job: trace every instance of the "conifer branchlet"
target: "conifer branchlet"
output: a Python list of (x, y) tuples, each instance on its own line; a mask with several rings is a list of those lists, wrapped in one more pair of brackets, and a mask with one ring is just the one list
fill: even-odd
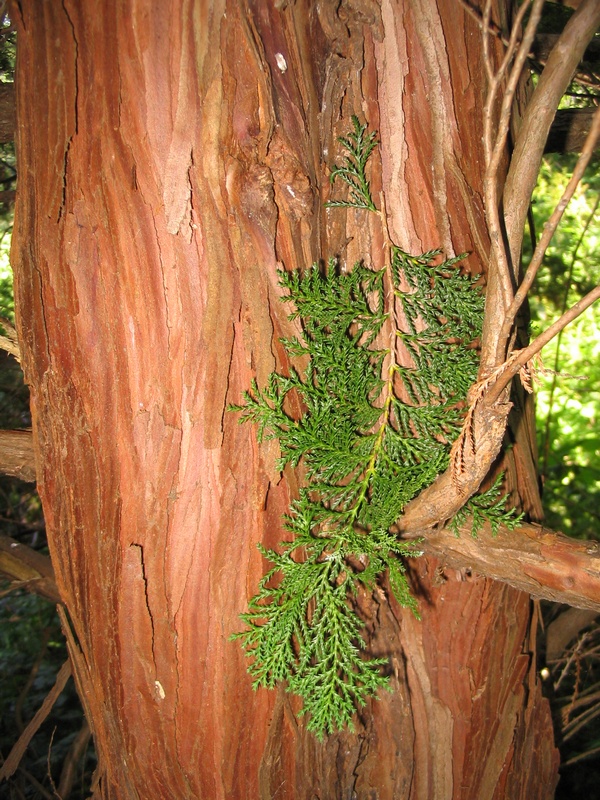
[[(413, 257), (392, 244), (386, 268), (376, 272), (359, 263), (346, 273), (331, 259), (325, 271), (316, 267), (279, 274), (292, 317), (301, 319), (303, 336), (283, 341), (290, 358), (303, 357), (308, 364), (304, 372), (273, 373), (264, 388), (254, 382), (242, 405), (231, 407), (257, 426), (259, 438), (277, 438), (281, 449), (280, 469), (304, 461), (307, 482), (284, 521), (292, 540), (281, 543), (279, 550), (259, 548), (272, 565), (242, 618), (247, 628), (238, 634), (251, 661), (249, 668), (255, 687), (273, 687), (278, 681), (287, 681), (288, 690), (302, 696), (309, 729), (321, 736), (351, 723), (355, 709), (388, 684), (384, 660), (367, 657), (362, 623), (353, 601), (359, 591), (373, 591), (377, 584), (388, 585), (398, 602), (418, 613), (401, 558), (420, 554), (413, 543), (404, 542), (388, 530), (401, 516), (404, 506), (447, 468), (450, 445), (458, 434), (462, 418), (461, 404), (477, 375), (477, 350), (470, 345), (481, 333), (483, 297), (471, 278), (455, 267), (461, 257), (439, 263), (439, 250)], [(329, 207), (344, 206), (378, 212), (371, 195), (365, 167), (378, 141), (355, 117), (352, 132), (340, 141), (348, 154), (343, 165), (332, 168), (332, 180), (339, 178), (348, 185), (347, 199), (330, 201)], [(470, 504), (475, 526), (483, 518), (506, 522), (504, 503), (497, 485)], [(289, 392), (301, 401), (304, 412), (299, 420), (286, 413)], [(397, 339), (409, 355), (407, 367), (396, 363)], [(389, 348), (380, 348), (383, 328), (392, 331)]]

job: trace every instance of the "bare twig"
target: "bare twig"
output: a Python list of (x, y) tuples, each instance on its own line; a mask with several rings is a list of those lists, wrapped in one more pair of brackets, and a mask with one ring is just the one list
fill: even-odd
[[(491, 4), (488, 0), (485, 8), (483, 29), (484, 55), (489, 84), (488, 93), (484, 109), (484, 148), (486, 163), (486, 173), (484, 183), (484, 202), (492, 249), (492, 264), (498, 274), (504, 308), (509, 306), (513, 293), (513, 275), (505, 242), (498, 193), (498, 177), (500, 164), (505, 154), (515, 92), (540, 18), (544, 0), (534, 0), (529, 19), (523, 37), (519, 43), (519, 33), (522, 20), (532, 2), (528, 0), (521, 5), (512, 29), (507, 49), (500, 67), (494, 72), (489, 49), (489, 36), (488, 29)], [(496, 100), (510, 65), (510, 70), (504, 90), (499, 119), (495, 115)]]
[(40, 553), (10, 537), (0, 534), (0, 576), (18, 582), (19, 586), (44, 597), (54, 603), (60, 603), (60, 596), (57, 588), (50, 558)]
[(554, 691), (556, 692), (559, 688), (562, 682), (568, 673), (573, 661), (579, 654), (582, 644), (592, 635), (587, 631), (578, 641), (567, 660), (558, 679), (554, 684)]
[(63, 690), (71, 674), (70, 660), (66, 660), (63, 664), (57, 675), (55, 683), (38, 710), (17, 741), (0, 769), (0, 782), (8, 778), (15, 772), (24, 753), (33, 737), (50, 712), (56, 700)]
[[(572, 705), (574, 709), (580, 709), (593, 704), (598, 705), (600, 701), (600, 691), (598, 691), (599, 684), (598, 683), (581, 692), (576, 700)], [(586, 650), (582, 654), (582, 658), (589, 658), (598, 654), (598, 647), (594, 647)], [(589, 632), (593, 636), (596, 631), (597, 633), (598, 628), (595, 629), (597, 630)], [(575, 609), (569, 609), (572, 611)]]
[(51, 627), (49, 626), (42, 632), (40, 648), (30, 671), (28, 678), (19, 695), (15, 704), (15, 709), (14, 714), (17, 729), (21, 734), (25, 727), (23, 720), (23, 706), (38, 674), (41, 665), (46, 655), (48, 642), (52, 631)]
[[(488, 75), (489, 87), (484, 110), (485, 127), (484, 134), (484, 145), (486, 162), (490, 175), (497, 176), (498, 168), (506, 145), (512, 113), (514, 94), (527, 57), (527, 44), (533, 41), (543, 5), (544, 0), (535, 0), (523, 38), (519, 40), (520, 27), (524, 17), (531, 4), (531, 0), (526, 0), (520, 7), (511, 32), (505, 55), (499, 68), (494, 72), (491, 56), (489, 52), (489, 35), (488, 31), (491, 0), (486, 3), (483, 32), (484, 40), (484, 56)], [(498, 94), (503, 84), (507, 70), (512, 64), (502, 100), (500, 119), (494, 119), (494, 110)]]
[[(484, 9), (483, 14), (480, 9), (475, 7), (467, 0), (458, 0), (464, 9), (477, 23), (481, 29), (489, 32), (506, 46), (509, 44), (509, 40), (504, 34), (500, 27), (490, 18), (492, 14), (488, 13), (486, 22), (485, 16), (487, 11)], [(588, 78), (583, 72), (579, 71), (574, 75), (572, 80), (584, 87), (592, 89), (598, 89), (600, 79), (595, 74), (591, 73), (592, 79)], [(534, 71), (541, 73), (547, 62), (546, 58), (541, 58), (533, 51), (529, 51), (528, 58)], [(487, 45), (484, 42), (484, 50)], [(578, 7), (574, 5), (573, 8)]]
[(562, 767), (564, 767), (572, 765), (600, 753), (600, 747), (596, 747), (579, 754), (561, 763)]
[(51, 735), (47, 753), (47, 757), (46, 761), (47, 767), (47, 776), (50, 782), (53, 792), (53, 797), (57, 800), (64, 800), (58, 793), (52, 776), (51, 765), (51, 755), (54, 738), (56, 731), (56, 725), (53, 730)]
[(571, 720), (565, 727), (561, 741), (566, 742), (578, 733), (581, 729), (585, 727), (593, 720), (600, 715), (600, 705), (596, 704)]

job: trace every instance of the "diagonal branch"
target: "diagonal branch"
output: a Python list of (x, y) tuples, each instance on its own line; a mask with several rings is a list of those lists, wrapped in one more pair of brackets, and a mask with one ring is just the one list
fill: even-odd
[(60, 603), (60, 596), (55, 581), (53, 568), (49, 557), (42, 554), (8, 536), (0, 535), (0, 577), (13, 581), (14, 588), (24, 588), (49, 600), (54, 603)]
[(485, 399), (486, 404), (492, 405), (515, 375), (547, 344), (571, 322), (583, 313), (586, 309), (600, 298), (600, 286), (596, 286), (562, 315), (558, 319), (531, 342), (526, 348), (513, 352), (513, 356), (508, 361), (505, 369), (491, 388)]
[(71, 674), (71, 661), (67, 659), (63, 664), (58, 673), (54, 685), (44, 700), (42, 704), (17, 741), (0, 769), (0, 782), (9, 778), (16, 770), (31, 740), (50, 712), (54, 704), (63, 690)]

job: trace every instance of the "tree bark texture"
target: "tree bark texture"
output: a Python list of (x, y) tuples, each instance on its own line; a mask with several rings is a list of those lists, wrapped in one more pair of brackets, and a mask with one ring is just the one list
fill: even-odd
[(285, 534), (280, 520), (297, 488), (297, 476), (276, 471), (277, 444), (258, 445), (254, 431), (225, 410), (256, 377), (260, 386), (287, 359), (278, 338), (294, 330), (280, 299), (276, 268), (305, 267), (332, 254), (345, 263), (382, 264), (382, 232), (360, 212), (325, 211), (330, 164), (340, 155), (336, 137), (347, 133), (353, 113), (380, 131), (381, 155), (373, 159), (374, 198), (384, 190), (395, 244), (415, 254), (440, 245), (448, 255), (469, 251), (468, 268), (481, 273), (489, 250), (481, 200), (483, 165), (480, 118), (485, 92), (480, 30), (456, 0), (353, 0), (343, 3), (101, 0), (92, 6), (69, 0), (33, 0), (13, 7), (19, 27), (18, 134), (20, 177), (13, 250), (20, 340), (31, 395), (37, 470), (57, 584), (72, 624), (67, 631), (74, 672), (100, 756), (97, 798), (249, 798), (511, 798), (551, 798), (558, 773), (549, 712), (536, 683), (528, 595), (492, 581), (453, 574), (440, 579), (435, 560), (421, 559), (411, 569), (423, 616), (421, 623), (379, 594), (361, 599), (374, 653), (388, 656), (393, 690), (362, 710), (354, 732), (341, 732), (320, 743), (304, 729), (295, 698), (280, 692), (252, 691), (240, 645), (229, 640), (265, 567), (255, 545), (274, 546)]

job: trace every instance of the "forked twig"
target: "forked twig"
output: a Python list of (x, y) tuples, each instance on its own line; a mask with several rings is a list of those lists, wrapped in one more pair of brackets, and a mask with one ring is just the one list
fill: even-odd
[[(545, 139), (554, 114), (544, 109), (544, 119), (536, 123), (533, 113), (541, 114), (540, 104), (552, 103), (552, 108), (556, 108), (570, 78), (569, 70), (584, 48), (600, 16), (598, 7), (586, 0), (562, 33), (558, 43), (569, 50), (568, 57), (561, 56), (561, 51), (555, 48), (548, 61), (549, 66), (534, 93), (511, 160), (502, 205), (498, 195), (498, 174), (506, 149), (515, 93), (541, 14), (543, 0), (525, 0), (518, 12), (501, 66), (494, 72), (490, 48), (491, 0), (486, 0), (482, 19), (483, 43), (489, 87), (484, 112), (484, 146), (486, 162), (484, 197), (487, 224), (492, 246), (488, 291), (489, 312), (486, 316), (479, 381), (470, 391), (471, 404), (466, 415), (462, 431), (451, 451), (450, 475), (455, 486), (472, 483), (470, 472), (478, 472), (478, 437), (490, 435), (480, 427), (477, 434), (477, 419), (501, 400), (506, 408), (506, 393), (511, 380), (520, 371), (526, 381), (534, 369), (531, 361), (549, 341), (600, 297), (600, 287), (595, 288), (562, 315), (526, 348), (509, 353), (516, 314), (530, 288), (548, 245), (568, 202), (580, 181), (600, 131), (600, 111), (595, 115), (594, 122), (573, 176), (549, 221), (534, 254), (534, 260), (514, 298), (512, 265), (520, 252), (524, 224), (523, 207), (527, 208), (537, 176)], [(494, 124), (498, 93), (502, 87), (504, 92), (496, 130)], [(517, 38), (526, 9), (531, 11), (522, 39)], [(516, 209), (508, 208), (514, 202)]]

